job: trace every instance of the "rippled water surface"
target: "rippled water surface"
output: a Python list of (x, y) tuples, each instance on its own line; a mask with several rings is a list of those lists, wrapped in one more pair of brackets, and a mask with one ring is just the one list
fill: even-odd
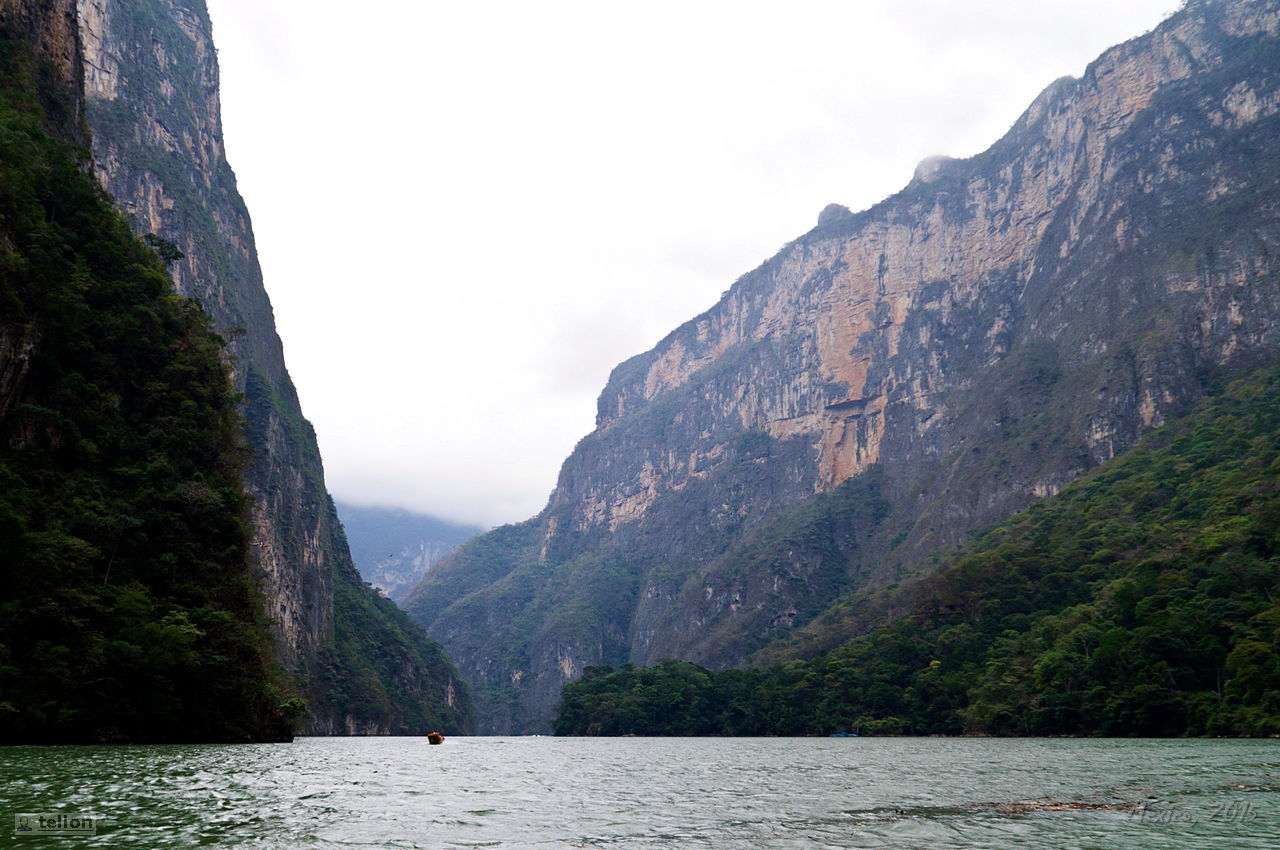
[[(1280, 848), (1280, 741), (887, 739), (574, 739), (534, 738), (450, 738), (443, 746), (429, 746), (425, 739), (302, 739), (291, 745), (0, 748), (0, 845), (151, 847), (181, 846), (503, 848), (1018, 848)], [(69, 812), (97, 815), (97, 836), (54, 838), (13, 833), (14, 813)]]

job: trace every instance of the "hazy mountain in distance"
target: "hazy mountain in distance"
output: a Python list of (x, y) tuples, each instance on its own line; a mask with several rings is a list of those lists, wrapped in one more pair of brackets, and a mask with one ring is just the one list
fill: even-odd
[(335, 500), (335, 505), (344, 528), (355, 565), (365, 580), (382, 591), (393, 600), (399, 601), (433, 564), (455, 547), (485, 531), (483, 527), (450, 522), (399, 508), (358, 506)]

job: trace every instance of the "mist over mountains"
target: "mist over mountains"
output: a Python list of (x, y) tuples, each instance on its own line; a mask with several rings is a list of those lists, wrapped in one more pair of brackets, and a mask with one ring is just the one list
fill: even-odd
[(484, 531), (481, 527), (455, 523), (398, 508), (366, 507), (335, 500), (335, 507), (342, 523), (354, 563), (364, 579), (393, 600), (398, 601), (417, 583), (432, 565), (454, 548)]

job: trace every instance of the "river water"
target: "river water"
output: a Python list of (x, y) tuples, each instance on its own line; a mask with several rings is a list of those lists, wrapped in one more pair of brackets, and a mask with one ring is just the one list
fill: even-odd
[[(1280, 848), (1280, 741), (1196, 740), (894, 739), (475, 738), (429, 746), (424, 738), (308, 738), (287, 745), (0, 747), (0, 846), (36, 847), (589, 848), (977, 848), (992, 850), (1159, 848)], [(95, 835), (66, 838), (15, 831), (15, 814), (90, 815)]]

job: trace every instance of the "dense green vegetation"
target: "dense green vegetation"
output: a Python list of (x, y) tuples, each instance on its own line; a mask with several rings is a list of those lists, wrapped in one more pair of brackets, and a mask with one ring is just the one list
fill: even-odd
[(302, 704), (272, 661), (248, 565), (241, 427), (220, 340), (196, 304), (175, 295), (158, 255), (134, 236), (90, 175), (86, 153), (45, 133), (42, 84), (53, 78), (26, 54), (22, 38), (0, 32), (0, 345), (8, 345), (0, 382), (0, 742), (287, 739)]
[(380, 724), (390, 734), (420, 735), (433, 730), (460, 734), (474, 727), (470, 689), (458, 676), (439, 646), (395, 604), (352, 577), (338, 578), (333, 584), (334, 640), (323, 652), (314, 676), (312, 708), (318, 716), (357, 717), (361, 722)]
[(941, 572), (896, 589), (867, 607), (909, 612), (827, 654), (766, 669), (711, 672), (684, 662), (666, 662), (654, 668), (593, 668), (566, 689), (554, 729), (559, 734), (678, 734), (795, 735), (857, 730), (864, 734), (1128, 735), (1280, 735), (1280, 370), (1236, 382), (1184, 419), (1152, 433), (1136, 449), (946, 556)]

